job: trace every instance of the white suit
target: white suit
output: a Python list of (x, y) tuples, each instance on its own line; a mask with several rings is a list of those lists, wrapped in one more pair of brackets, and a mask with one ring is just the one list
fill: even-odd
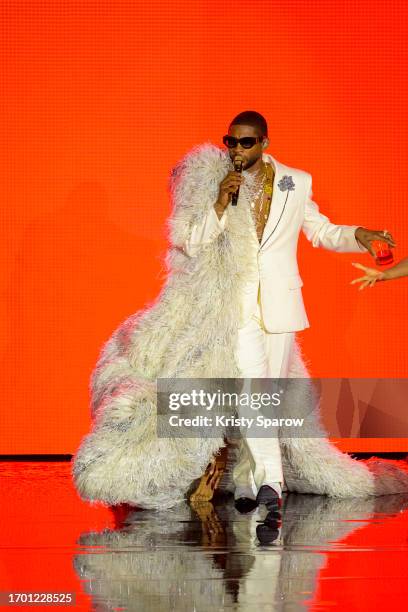
[[(297, 245), (301, 229), (314, 247), (320, 247), (339, 252), (366, 252), (365, 247), (360, 246), (355, 237), (355, 232), (359, 225), (336, 225), (320, 212), (316, 203), (312, 201), (312, 176), (307, 172), (284, 165), (265, 152), (262, 158), (274, 166), (275, 174), (272, 199), (269, 217), (266, 224), (257, 257), (258, 271), (252, 282), (247, 283), (243, 296), (243, 326), (256, 310), (258, 290), (260, 285), (260, 299), (266, 330), (274, 333), (300, 331), (310, 326), (305, 309), (301, 289), (303, 282), (298, 270), (297, 257)], [(184, 246), (185, 252), (193, 258), (202, 245), (215, 239), (228, 223), (228, 216), (235, 213), (235, 207), (229, 205), (220, 220), (214, 209), (210, 209), (203, 222), (194, 226), (189, 239)], [(291, 176), (296, 187), (293, 191), (279, 189), (278, 184), (284, 176)], [(252, 237), (258, 242), (254, 225)], [(237, 201), (240, 206), (241, 195)]]
[[(356, 225), (336, 225), (320, 212), (317, 204), (312, 201), (312, 178), (309, 173), (284, 165), (265, 152), (262, 159), (273, 165), (275, 173), (270, 213), (259, 245), (254, 224), (248, 240), (256, 240), (258, 244), (256, 273), (245, 285), (242, 297), (241, 322), (236, 357), (244, 376), (250, 378), (272, 378), (287, 377), (289, 364), (295, 333), (310, 326), (304, 305), (301, 288), (303, 284), (297, 265), (297, 245), (301, 229), (313, 246), (341, 252), (366, 252), (365, 247), (360, 246), (355, 237)], [(254, 497), (261, 484), (276, 482), (284, 483), (278, 438), (263, 438), (247, 437), (241, 444), (240, 457), (233, 474), (236, 487), (236, 497), (243, 496)], [(229, 216), (235, 214), (236, 208), (229, 205), (220, 220), (212, 207), (200, 223), (193, 225), (189, 239), (183, 244), (183, 250), (193, 258), (202, 246), (215, 239), (227, 226)], [(237, 206), (247, 205), (240, 196)]]

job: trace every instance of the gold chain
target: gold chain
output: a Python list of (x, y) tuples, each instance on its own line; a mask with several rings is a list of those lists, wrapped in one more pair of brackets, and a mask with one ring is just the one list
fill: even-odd
[[(269, 164), (267, 165), (263, 161), (264, 168), (264, 172), (263, 176), (262, 183), (264, 183), (261, 195), (261, 206), (257, 212), (254, 211), (255, 206), (255, 200), (257, 196), (251, 201), (251, 211), (256, 228), (257, 228), (262, 218), (264, 222), (262, 225), (264, 226), (267, 220), (269, 215), (272, 196), (273, 182), (273, 169)], [(266, 196), (265, 210), (264, 207), (264, 195)]]

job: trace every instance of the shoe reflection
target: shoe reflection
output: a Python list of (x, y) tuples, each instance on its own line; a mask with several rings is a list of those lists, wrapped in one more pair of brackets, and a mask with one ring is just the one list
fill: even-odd
[(341, 547), (340, 541), (355, 530), (364, 530), (373, 518), (382, 513), (387, 521), (408, 508), (408, 495), (392, 495), (362, 499), (357, 498), (336, 500), (325, 496), (290, 494), (284, 496), (281, 513), (268, 513), (264, 507), (256, 508), (251, 514), (241, 514), (235, 509), (232, 497), (216, 502), (185, 503), (165, 511), (129, 509), (127, 514), (120, 508), (117, 520), (118, 529), (83, 533), (78, 540), (79, 550), (73, 559), (74, 567), (81, 580), (84, 591), (91, 595), (93, 605), (99, 609), (122, 607), (128, 610), (175, 610), (180, 611), (223, 609), (234, 604), (234, 610), (245, 610), (252, 606), (278, 602), (301, 607), (315, 591), (318, 573), (326, 561), (325, 553)]

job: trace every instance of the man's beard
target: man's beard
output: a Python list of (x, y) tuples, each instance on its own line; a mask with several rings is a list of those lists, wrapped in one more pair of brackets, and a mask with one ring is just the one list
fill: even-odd
[(246, 170), (247, 170), (253, 166), (258, 160), (259, 159), (255, 159), (253, 160), (249, 160), (249, 161), (245, 163), (247, 164), (242, 167)]

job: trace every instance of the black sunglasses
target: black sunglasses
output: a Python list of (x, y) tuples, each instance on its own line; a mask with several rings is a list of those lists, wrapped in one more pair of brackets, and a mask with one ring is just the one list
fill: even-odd
[(261, 137), (247, 137), (237, 138), (226, 134), (223, 138), (223, 143), (229, 148), (234, 148), (240, 143), (244, 149), (248, 149), (252, 148), (257, 142), (262, 142), (263, 138)]

